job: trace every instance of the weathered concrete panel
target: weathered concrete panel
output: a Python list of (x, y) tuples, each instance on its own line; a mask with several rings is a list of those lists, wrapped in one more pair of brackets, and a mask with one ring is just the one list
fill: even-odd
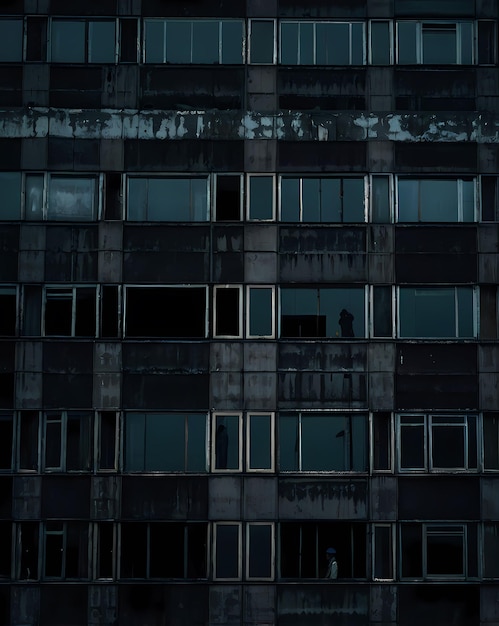
[(276, 406), (277, 374), (273, 372), (254, 372), (252, 373), (246, 373), (244, 377), (244, 408), (247, 410), (275, 410)]
[(275, 599), (276, 587), (273, 585), (246, 585), (244, 588), (244, 612), (243, 617), (245, 626), (271, 626), (275, 623), (276, 617), (275, 613), (276, 609), (276, 597)]
[[(244, 141), (244, 169), (248, 172), (264, 172), (275, 171), (277, 166), (277, 145), (275, 141), (261, 140)], [(269, 128), (270, 139), (273, 135), (273, 129)]]
[(122, 348), (121, 344), (114, 342), (110, 343), (102, 342), (97, 342), (94, 344), (93, 367), (95, 372), (103, 373), (120, 372), (122, 365)]
[(20, 585), (11, 586), (11, 622), (12, 626), (29, 626), (39, 623), (40, 603), (40, 587)]
[(88, 626), (109, 626), (116, 623), (118, 611), (118, 590), (116, 585), (99, 585), (89, 586), (88, 591)]
[(286, 479), (279, 480), (279, 519), (355, 519), (359, 520), (366, 519), (368, 510), (367, 484), (366, 480), (343, 480), (330, 478), (326, 480)]
[(231, 626), (240, 626), (241, 622), (242, 602), (242, 590), (241, 586), (237, 586), (223, 585), (217, 586), (211, 585), (209, 595), (209, 605), (210, 625)]
[(123, 252), (104, 250), (99, 250), (98, 255), (98, 278), (99, 282), (104, 282), (117, 283), (122, 281)]
[(478, 352), (479, 372), (482, 373), (486, 372), (489, 373), (499, 372), (499, 345), (494, 345), (486, 344), (478, 346)]
[(42, 405), (43, 389), (42, 391), (43, 382), (42, 373), (40, 372), (35, 373), (31, 372), (17, 372), (16, 377), (16, 400), (17, 408), (22, 409), (37, 409)]
[(277, 368), (277, 344), (274, 342), (266, 342), (249, 342), (244, 344), (244, 368), (245, 372), (249, 371), (264, 372), (274, 372)]
[(499, 377), (497, 373), (481, 373), (479, 377), (479, 405), (482, 410), (497, 410), (497, 400), (499, 393)]
[(263, 284), (275, 283), (277, 279), (277, 254), (269, 252), (246, 252), (244, 256), (244, 271), (245, 281), (250, 283)]
[(244, 488), (243, 515), (245, 519), (252, 520), (275, 519), (277, 516), (277, 479), (274, 477), (246, 477), (244, 481)]
[(243, 344), (239, 342), (233, 342), (227, 341), (225, 342), (214, 342), (210, 344), (210, 361), (212, 371), (219, 372), (219, 371), (224, 372), (228, 371), (239, 372), (243, 369)]
[(372, 224), (368, 227), (369, 239), (369, 251), (375, 253), (393, 253), (394, 249), (394, 229), (393, 225), (385, 224)]
[(477, 226), (478, 238), (478, 251), (481, 253), (497, 253), (499, 249), (499, 225), (495, 223), (482, 223)]
[(100, 409), (118, 409), (121, 405), (121, 384), (122, 380), (121, 373), (112, 373), (106, 372), (104, 373), (95, 373), (93, 379), (93, 407)]
[(43, 343), (38, 341), (27, 341), (25, 342), (18, 342), (16, 345), (16, 365), (17, 369), (27, 372), (43, 372)]
[(499, 283), (499, 254), (482, 254), (484, 253), (478, 255), (478, 283)]
[(91, 505), (90, 514), (92, 519), (100, 520), (118, 518), (120, 510), (120, 505), (119, 501), (121, 488), (121, 478), (116, 476), (93, 476), (91, 484)]
[(397, 520), (397, 478), (390, 476), (373, 476), (370, 480), (370, 515), (373, 520), (386, 521)]
[(278, 399), (282, 408), (296, 408), (297, 401), (307, 407), (323, 408), (325, 403), (329, 403), (329, 407), (342, 408), (348, 403), (349, 408), (367, 408), (367, 374), (353, 374), (332, 373), (292, 372), (279, 374), (278, 389)]
[(370, 343), (368, 346), (368, 368), (370, 372), (393, 372), (395, 368), (396, 349), (394, 343), (382, 342), (377, 343)]
[(22, 519), (28, 520), (33, 519), (40, 519), (41, 513), (41, 477), (37, 476), (16, 476), (13, 482), (13, 518)]
[[(377, 173), (392, 173), (394, 166), (394, 147), (392, 142), (386, 141), (370, 141), (368, 144), (368, 167), (370, 172)], [(383, 96), (383, 98), (388, 100), (388, 97)]]
[(222, 476), (211, 476), (209, 480), (208, 495), (208, 515), (211, 520), (237, 520), (241, 518), (241, 506), (242, 502), (241, 495), (242, 477), (236, 477)]
[(100, 166), (103, 171), (117, 171), (122, 172), (124, 169), (124, 145), (123, 140), (119, 139), (106, 140), (102, 139), (100, 146)]
[(333, 283), (367, 281), (367, 262), (365, 254), (358, 253), (354, 255), (350, 254), (318, 253), (288, 254), (281, 253), (279, 257), (280, 273), (280, 282), (329, 282)]
[(243, 384), (242, 374), (233, 372), (212, 372), (210, 376), (210, 406), (215, 410), (240, 410)]
[(18, 278), (20, 282), (43, 282), (45, 277), (45, 253), (42, 251), (22, 251), (19, 253)]
[(483, 520), (499, 520), (499, 499), (497, 496), (497, 479), (493, 478), (481, 478), (481, 516)]
[(278, 360), (278, 367), (280, 371), (329, 371), (344, 373), (346, 371), (365, 372), (367, 365), (367, 345), (362, 343), (337, 343), (321, 344), (317, 342), (306, 343), (302, 342), (297, 344), (285, 343), (279, 345)]
[(395, 378), (392, 372), (387, 372), (385, 373), (370, 373), (368, 379), (369, 389), (368, 387), (369, 406), (371, 410), (380, 411), (389, 411), (395, 409), (395, 404), (394, 400), (395, 396)]
[(264, 223), (260, 224), (253, 224), (249, 223), (245, 225), (244, 234), (244, 247), (246, 251), (263, 251), (274, 252), (277, 248), (277, 233), (278, 235), (277, 225)]
[(389, 284), (394, 282), (395, 278), (393, 264), (393, 256), (389, 254), (377, 254), (373, 253), (369, 255), (368, 278), (369, 283), (374, 284)]
[(372, 585), (370, 588), (370, 619), (377, 624), (395, 624), (397, 617), (397, 589), (395, 585)]

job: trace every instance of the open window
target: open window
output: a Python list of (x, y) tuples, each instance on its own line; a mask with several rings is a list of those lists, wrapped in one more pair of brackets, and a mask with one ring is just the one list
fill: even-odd
[(242, 531), (240, 523), (221, 522), (214, 524), (214, 580), (240, 580), (242, 575), (242, 564), (241, 553)]
[(247, 471), (254, 472), (274, 472), (274, 413), (248, 413), (246, 417), (246, 463)]
[(205, 413), (125, 413), (125, 424), (124, 469), (128, 472), (207, 472), (207, 455), (206, 451), (207, 431), (207, 417)]
[(44, 566), (43, 571), (44, 579), (56, 579), (60, 580), (79, 579), (89, 579), (88, 547), (89, 533), (88, 522), (47, 521), (44, 526)]
[(98, 415), (98, 448), (97, 469), (100, 471), (116, 471), (118, 464), (118, 435), (119, 431), (118, 424), (119, 424), (117, 411), (101, 411)]
[(227, 413), (214, 413), (212, 421), (212, 467), (213, 471), (228, 471), (233, 472), (242, 470), (242, 415), (239, 413)]
[(393, 438), (392, 415), (388, 412), (376, 412), (372, 414), (372, 465), (373, 471), (380, 472), (387, 472), (392, 471), (393, 465)]
[(485, 522), (483, 526), (483, 556), (484, 560), (483, 565), (483, 574), (484, 578), (499, 578), (499, 522)]
[(242, 175), (238, 174), (218, 174), (215, 178), (215, 213), (217, 222), (224, 221), (241, 221), (242, 197)]
[(206, 287), (182, 286), (170, 286), (168, 287), (127, 287), (125, 291), (125, 333), (126, 337), (146, 338), (151, 337), (174, 338), (205, 338), (207, 333), (207, 310)]
[(94, 20), (60, 19), (56, 18), (51, 20), (51, 61), (57, 63), (115, 63), (117, 59), (116, 54), (116, 20)]
[(470, 21), (442, 21), (430, 20), (422, 22), (409, 20), (397, 22), (397, 63), (402, 64), (417, 64), (434, 65), (457, 64), (471, 64), (475, 63), (474, 54), (474, 23)]
[(368, 468), (368, 415), (352, 413), (345, 414), (335, 413), (310, 413), (281, 413), (279, 417), (279, 467), (281, 472), (334, 472), (343, 471), (366, 472)]
[(72, 287), (68, 288), (46, 287), (44, 291), (44, 336), (78, 337), (95, 337), (97, 324), (96, 287)]
[(383, 337), (390, 338), (394, 336), (395, 327), (393, 319), (394, 317), (394, 297), (395, 293), (391, 285), (372, 285), (370, 302), (371, 308), (371, 337)]
[(275, 219), (275, 176), (267, 174), (252, 174), (247, 176), (246, 186), (247, 190), (247, 216), (248, 220), (265, 221), (270, 221)]
[(274, 527), (273, 523), (255, 522), (253, 523), (248, 523), (246, 527), (246, 580), (273, 580), (274, 576)]
[(488, 470), (499, 471), (499, 413), (492, 412), (483, 414), (483, 450), (484, 470)]
[(398, 209), (397, 222), (474, 222), (477, 218), (477, 200), (476, 181), (473, 177), (456, 179), (444, 178), (418, 179), (399, 177), (397, 183)]
[(39, 466), (39, 430), (41, 422), (38, 411), (19, 411), (18, 415), (18, 465), (20, 471), (37, 471)]
[(392, 22), (388, 20), (370, 20), (370, 39), (369, 62), (373, 65), (391, 65), (393, 62), (393, 47)]
[(51, 411), (44, 414), (44, 457), (43, 470), (48, 471), (88, 471), (92, 470), (93, 448), (93, 427), (94, 415), (90, 412), (64, 411)]
[(17, 328), (17, 288), (12, 286), (0, 286), (0, 336), (15, 336)]
[(227, 285), (219, 285), (214, 287), (214, 325), (213, 332), (215, 337), (229, 337), (237, 338), (242, 336), (242, 315), (243, 311), (242, 300), (243, 291), (241, 286)]
[(81, 176), (58, 174), (25, 174), (25, 220), (88, 221), (96, 220), (100, 214), (99, 200), (100, 196), (100, 185), (101, 177), (94, 175)]
[(28, 521), (24, 521), (17, 524), (17, 546), (18, 552), (16, 577), (22, 580), (39, 580), (39, 556), (40, 534), (40, 526), (38, 522)]

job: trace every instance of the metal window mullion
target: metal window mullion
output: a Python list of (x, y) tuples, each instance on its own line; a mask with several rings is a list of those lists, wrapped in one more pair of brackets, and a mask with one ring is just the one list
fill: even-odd
[(84, 42), (84, 53), (85, 63), (90, 63), (92, 50), (91, 49), (91, 26), (92, 20), (84, 20), (85, 29)]
[(299, 222), (303, 222), (303, 179), (304, 178), (300, 177), (298, 178), (299, 184), (298, 191), (299, 199), (298, 197), (299, 207)]
[(51, 175), (46, 172), (43, 174), (42, 193), (42, 220), (47, 220), (48, 208), (49, 186), (51, 182)]
[[(464, 469), (469, 471), (469, 429), (468, 416), (465, 416), (464, 422), (462, 426), (464, 430)], [(478, 451), (477, 453), (477, 468), (478, 466)], [(475, 421), (475, 431), (476, 429), (476, 419)]]
[(353, 24), (352, 22), (348, 22), (348, 39), (349, 65), (352, 65), (353, 63)]
[(456, 26), (455, 31), (456, 35), (455, 44), (455, 54), (456, 64), (462, 64), (462, 42), (463, 32), (461, 26), (461, 22), (456, 22)]
[(454, 336), (455, 338), (459, 338), (459, 296), (458, 287), (454, 287), (454, 299), (455, 321), (455, 332)]
[(463, 192), (463, 181), (460, 177), (456, 180), (457, 190), (457, 222), (463, 222), (464, 217)]
[(168, 20), (164, 19), (163, 22), (163, 63), (167, 63), (168, 59), (167, 58), (167, 24)]
[(422, 570), (423, 578), (426, 579), (428, 575), (427, 570), (427, 561), (428, 539), (427, 524), (423, 522), (422, 527)]
[(313, 22), (312, 27), (313, 37), (312, 41), (313, 49), (313, 56), (312, 61), (313, 59), (313, 65), (317, 65), (317, 35), (316, 31), (317, 27), (317, 22)]
[(194, 20), (189, 20), (190, 28), (190, 61), (191, 65), (193, 63), (194, 41), (193, 31), (194, 29)]
[(218, 60), (219, 64), (222, 64), (223, 54), (223, 25), (224, 21), (222, 20), (218, 20)]

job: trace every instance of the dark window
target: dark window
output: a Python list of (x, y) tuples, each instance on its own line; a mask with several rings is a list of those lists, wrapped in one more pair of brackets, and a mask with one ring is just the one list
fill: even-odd
[(96, 337), (96, 287), (50, 288), (45, 289), (45, 336), (54, 336)]
[(241, 528), (239, 524), (222, 524), (220, 523), (215, 525), (215, 544), (216, 548), (215, 555), (215, 579), (239, 579), (241, 575), (240, 565), (241, 561), (240, 554)]
[(114, 338), (119, 337), (119, 317), (120, 298), (119, 287), (115, 285), (103, 285), (101, 288), (100, 309), (101, 337), (108, 338)]
[(374, 543), (374, 561), (373, 578), (377, 580), (391, 580), (394, 578), (393, 563), (393, 535), (391, 525), (374, 525), (373, 531)]
[(241, 414), (216, 414), (213, 421), (214, 457), (214, 468), (217, 470), (226, 470), (237, 471), (241, 470), (241, 437), (242, 433), (241, 428)]
[(0, 544), (0, 579), (11, 579), (12, 552), (12, 523), (9, 521), (0, 521), (0, 535), (1, 539)]
[(112, 579), (114, 576), (114, 524), (111, 522), (100, 522), (98, 525), (98, 542), (97, 557), (96, 576), (100, 579)]
[(19, 469), (24, 470), (36, 470), (38, 467), (38, 443), (39, 415), (37, 411), (21, 411), (19, 414), (20, 425), (19, 426)]
[(53, 19), (51, 26), (51, 62), (70, 63), (114, 63), (116, 59), (115, 47), (116, 43), (116, 24), (114, 20), (96, 20), (86, 21)]
[(12, 470), (13, 441), (13, 414), (0, 414), (0, 470)]
[(270, 220), (274, 219), (274, 180), (272, 176), (261, 176), (253, 175), (248, 178), (248, 192), (249, 196), (248, 209), (248, 218), (251, 220)]
[(239, 221), (241, 218), (241, 177), (238, 175), (228, 175), (222, 176), (220, 175), (216, 177), (216, 221)]
[(115, 411), (104, 411), (99, 414), (100, 437), (99, 435), (99, 447), (98, 468), (101, 470), (116, 470), (116, 457), (117, 417)]
[(92, 467), (93, 433), (93, 413), (65, 412), (47, 412), (45, 416), (45, 435), (44, 439), (45, 445), (44, 468), (49, 470), (70, 471), (89, 471)]
[(37, 580), (39, 577), (38, 570), (39, 540), (39, 522), (22, 522), (18, 524), (18, 547), (19, 551), (18, 556), (19, 570), (18, 575), (21, 580)]
[(241, 335), (241, 287), (219, 287), (215, 289), (215, 336), (226, 336), (237, 337)]
[(273, 576), (272, 556), (273, 538), (272, 525), (260, 523), (258, 524), (254, 523), (248, 525), (247, 568), (247, 578), (251, 579), (255, 578), (260, 579), (271, 579)]
[(391, 417), (390, 413), (373, 413), (373, 469), (378, 470), (389, 470), (392, 465), (391, 459), (392, 455), (391, 448), (392, 434)]
[(252, 20), (250, 24), (250, 62), (256, 64), (272, 64), (274, 61), (274, 43), (275, 39), (274, 28), (274, 20)]
[(59, 579), (88, 579), (88, 523), (51, 521), (45, 523), (45, 540), (44, 577)]

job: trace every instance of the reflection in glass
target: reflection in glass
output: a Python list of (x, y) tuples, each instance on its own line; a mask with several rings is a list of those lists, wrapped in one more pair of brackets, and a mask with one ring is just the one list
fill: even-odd
[(92, 178), (82, 178), (53, 176), (50, 180), (48, 199), (47, 218), (57, 220), (91, 220), (96, 218), (96, 181)]

